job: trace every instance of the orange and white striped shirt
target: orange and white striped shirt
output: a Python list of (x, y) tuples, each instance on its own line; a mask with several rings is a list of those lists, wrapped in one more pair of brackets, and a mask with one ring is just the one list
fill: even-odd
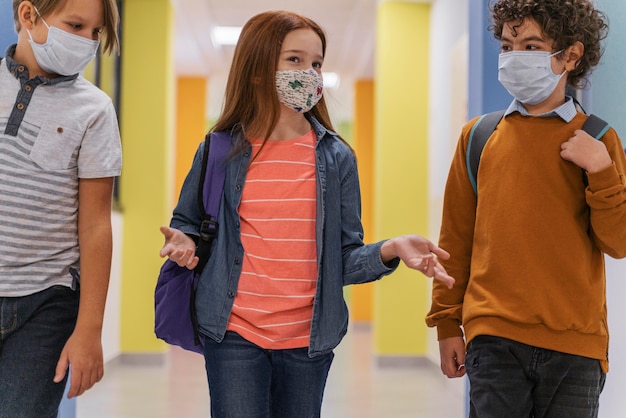
[[(310, 330), (318, 272), (316, 246), (316, 192), (315, 135), (312, 131), (302, 137), (283, 141), (268, 141), (249, 167), (239, 208), (241, 223), (241, 238), (244, 249), (244, 259), (238, 289), (227, 330), (235, 331), (247, 340), (267, 349), (284, 349), (305, 347), (309, 345)], [(253, 156), (257, 154), (261, 146), (261, 141), (252, 141)]]

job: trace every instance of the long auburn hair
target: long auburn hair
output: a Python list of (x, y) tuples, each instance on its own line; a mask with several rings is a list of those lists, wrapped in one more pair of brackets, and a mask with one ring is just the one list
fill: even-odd
[[(291, 31), (304, 28), (313, 30), (321, 39), (323, 57), (326, 51), (326, 37), (322, 28), (312, 20), (289, 11), (267, 11), (252, 17), (243, 27), (235, 49), (226, 87), (222, 113), (211, 131), (230, 131), (234, 128), (260, 135), (265, 142), (270, 136), (279, 120), (280, 112), (280, 104), (276, 90), (275, 77), (282, 44), (285, 37)], [(327, 128), (334, 131), (323, 95), (320, 101), (308, 112)], [(245, 141), (235, 144), (233, 153), (241, 152), (246, 146)]]

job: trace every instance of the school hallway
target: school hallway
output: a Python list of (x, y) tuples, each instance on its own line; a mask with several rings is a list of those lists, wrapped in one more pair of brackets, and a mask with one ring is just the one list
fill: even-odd
[[(464, 386), (461, 381), (450, 381), (440, 372), (439, 366), (423, 358), (408, 367), (404, 358), (400, 365), (377, 366), (372, 351), (371, 331), (367, 328), (351, 326), (347, 335), (335, 352), (336, 356), (330, 372), (324, 399), (322, 413), (322, 418), (464, 418), (465, 401)], [(76, 418), (210, 418), (208, 390), (202, 356), (175, 347), (169, 351), (167, 365), (129, 365), (114, 361), (106, 367), (104, 379), (78, 399)]]

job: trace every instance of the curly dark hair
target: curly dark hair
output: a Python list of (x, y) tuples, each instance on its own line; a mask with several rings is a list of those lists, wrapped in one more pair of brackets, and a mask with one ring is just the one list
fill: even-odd
[(490, 7), (492, 13), (490, 30), (492, 30), (496, 39), (501, 40), (504, 24), (513, 21), (523, 22), (525, 18), (530, 17), (536, 21), (541, 28), (544, 35), (554, 41), (553, 47), (555, 51), (563, 50), (577, 42), (581, 42), (584, 47), (584, 52), (575, 69), (568, 74), (568, 81), (570, 85), (577, 87), (583, 86), (587, 76), (591, 73), (593, 67), (598, 64), (604, 51), (601, 43), (606, 37), (608, 33), (608, 20), (605, 14), (595, 8), (591, 0), (496, 0)]

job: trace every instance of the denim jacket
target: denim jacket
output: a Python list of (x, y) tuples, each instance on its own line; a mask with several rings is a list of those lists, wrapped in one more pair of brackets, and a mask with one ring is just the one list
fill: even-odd
[[(316, 231), (318, 275), (310, 334), (309, 357), (328, 353), (337, 346), (347, 331), (348, 321), (348, 311), (343, 295), (343, 286), (373, 281), (393, 272), (400, 262), (396, 258), (386, 265), (381, 261), (380, 248), (384, 241), (367, 245), (363, 244), (363, 231), (361, 223), (361, 201), (356, 159), (349, 147), (312, 117), (308, 117), (317, 137), (316, 151), (317, 206), (316, 211)], [(224, 190), (218, 217), (218, 229), (217, 236), (213, 243), (211, 256), (200, 277), (196, 297), (196, 309), (200, 333), (219, 342), (223, 339), (238, 287), (244, 251), (240, 237), (240, 220), (238, 211), (251, 154), (249, 146), (245, 152), (228, 160)], [(203, 144), (201, 144), (195, 156), (192, 167), (183, 185), (178, 203), (174, 211), (171, 226), (191, 236), (198, 236), (200, 217), (197, 201), (197, 193), (200, 175)]]

